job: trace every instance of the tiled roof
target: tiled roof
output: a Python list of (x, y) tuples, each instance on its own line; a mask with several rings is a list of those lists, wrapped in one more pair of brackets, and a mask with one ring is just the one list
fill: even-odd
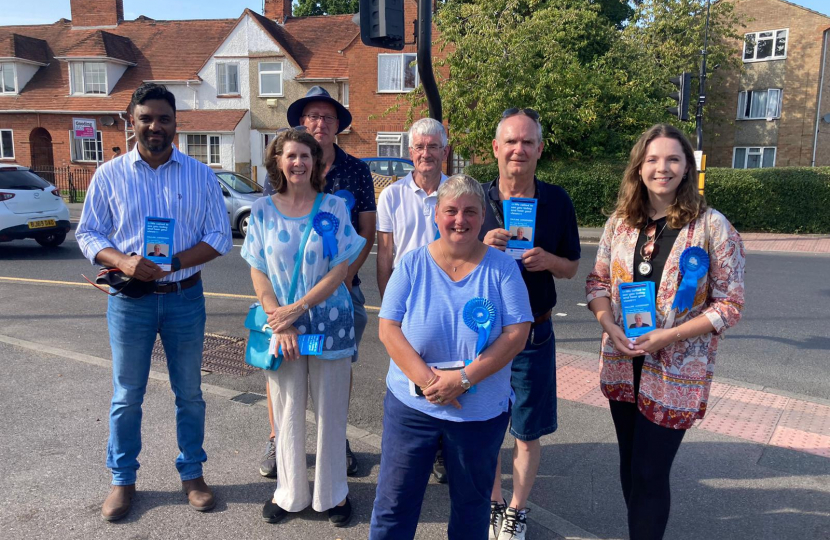
[(5, 58), (18, 58), (32, 61), (44, 64), (48, 63), (47, 44), (43, 39), (37, 39), (14, 33), (6, 35), (0, 42), (0, 57)]
[(178, 132), (226, 132), (233, 131), (248, 111), (245, 109), (219, 110), (213, 109), (211, 110), (187, 110), (177, 111), (176, 117), (177, 129)]
[(303, 71), (299, 78), (348, 78), (348, 63), (341, 52), (359, 33), (359, 27), (352, 21), (353, 15), (342, 15), (303, 17), (288, 17), (282, 26), (252, 11), (247, 12), (272, 36), (277, 43), (300, 67)]
[[(0, 112), (9, 110), (70, 111), (125, 111), (128, 105), (133, 91), (145, 80), (195, 80), (200, 67), (225, 38), (236, 23), (235, 19), (214, 20), (158, 21), (144, 18), (133, 21), (126, 21), (106, 31), (73, 29), (70, 21), (62, 20), (50, 25), (16, 26), (0, 26), (0, 44), (8, 43), (13, 34), (45, 41), (48, 55), (48, 67), (41, 67), (19, 96), (0, 96)], [(74, 49), (73, 55), (83, 54), (102, 46), (107, 55), (123, 59), (126, 54), (124, 43), (131, 44), (129, 49), (134, 55), (136, 66), (127, 69), (109, 96), (96, 97), (69, 97), (68, 71), (65, 63), (55, 60)]]
[(69, 46), (61, 55), (64, 57), (103, 57), (117, 59), (133, 64), (136, 62), (136, 56), (133, 50), (131, 42), (129, 38), (113, 34), (105, 31), (97, 30), (80, 40)]

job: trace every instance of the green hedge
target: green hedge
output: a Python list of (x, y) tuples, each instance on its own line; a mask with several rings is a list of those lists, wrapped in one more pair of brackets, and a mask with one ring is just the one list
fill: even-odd
[[(830, 167), (814, 168), (793, 168), (749, 169), (743, 170), (720, 168), (707, 169), (705, 192), (708, 204), (721, 212), (741, 231), (757, 231), (791, 233), (830, 233)], [(537, 175), (542, 181), (562, 186), (574, 201), (579, 225), (589, 227), (603, 226), (606, 219), (603, 211), (613, 209), (625, 164), (612, 162), (549, 162), (540, 164)], [(489, 181), (498, 176), (496, 164), (475, 164), (467, 167), (464, 172), (481, 181)]]

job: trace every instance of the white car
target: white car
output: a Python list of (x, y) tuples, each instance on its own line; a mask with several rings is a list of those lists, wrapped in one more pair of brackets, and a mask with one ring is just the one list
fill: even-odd
[(31, 238), (44, 247), (54, 247), (63, 243), (70, 228), (69, 211), (56, 187), (38, 176), (26, 167), (15, 165), (0, 165), (0, 242)]

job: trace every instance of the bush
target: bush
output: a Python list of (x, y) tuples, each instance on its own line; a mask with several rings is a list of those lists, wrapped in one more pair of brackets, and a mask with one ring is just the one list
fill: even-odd
[[(814, 168), (789, 168), (747, 169), (709, 168), (706, 172), (705, 194), (708, 204), (725, 215), (738, 230), (789, 233), (830, 233), (830, 167)], [(579, 225), (585, 227), (601, 227), (607, 219), (603, 211), (612, 211), (625, 167), (625, 163), (596, 161), (590, 162), (572, 162), (558, 161), (540, 163), (536, 176), (542, 181), (561, 186), (573, 199)], [(470, 164), (464, 172), (483, 182), (488, 182), (498, 176), (497, 164)]]

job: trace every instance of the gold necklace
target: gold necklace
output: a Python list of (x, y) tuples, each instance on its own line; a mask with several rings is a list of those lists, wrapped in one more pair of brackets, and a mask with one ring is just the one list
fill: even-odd
[[(458, 266), (453, 266), (452, 264), (446, 255), (441, 243), (440, 239), (437, 243), (438, 243), (439, 249), (441, 252), (442, 256), (447, 264), (452, 268), (453, 273), (457, 272), (458, 268)], [(463, 260), (462, 265), (467, 263), (468, 262)]]

